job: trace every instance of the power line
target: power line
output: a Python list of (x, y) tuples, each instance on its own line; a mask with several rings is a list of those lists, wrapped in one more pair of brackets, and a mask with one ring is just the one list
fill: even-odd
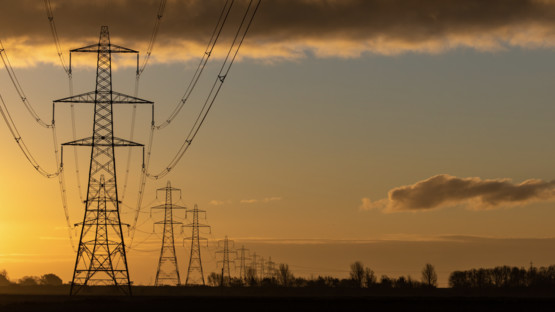
[(161, 0), (158, 9), (154, 27), (151, 36), (148, 46), (146, 55), (145, 56), (142, 64), (137, 72), (137, 76), (138, 78), (142, 74), (146, 67), (150, 58), (157, 36), (161, 21), (162, 18), (164, 13), (166, 4), (166, 0)]
[[(152, 150), (154, 134), (155, 129), (161, 130), (167, 126), (179, 113), (187, 101), (198, 81), (210, 57), (228, 17), (229, 13), (235, 0), (226, 0), (205, 51), (187, 88), (184, 95), (171, 114), (161, 126), (156, 127), (153, 118), (147, 148), (146, 159), (145, 166), (141, 174), (137, 202), (137, 212), (131, 227), (131, 236), (130, 243), (132, 244), (134, 237), (134, 230), (139, 217), (139, 213), (142, 208), (142, 201), (146, 184), (147, 172), (149, 167)], [(129, 150), (128, 159), (128, 166), (124, 180), (123, 195), (124, 197), (127, 187), (129, 166), (131, 155)], [(134, 106), (132, 114), (132, 123), (131, 138), (133, 137), (134, 129), (134, 122), (136, 113)], [(138, 83), (140, 75), (142, 71), (138, 69), (137, 74), (135, 93), (138, 94)], [(152, 38), (155, 38), (155, 32), (157, 28), (154, 29)], [(159, 24), (159, 19), (158, 17), (155, 25)], [(163, 8), (161, 3), (159, 10)], [(148, 61), (145, 59), (144, 65)]]
[(66, 66), (61, 47), (59, 41), (58, 33), (56, 28), (53, 14), (50, 2), (49, 0), (44, 0), (45, 9), (47, 14), (51, 31), (56, 48), (59, 59), (62, 66), (67, 75), (71, 75), (71, 73), (70, 68)]
[(13, 120), (5, 103), (2, 98), (3, 111), (2, 115), (15, 140), (27, 159), (36, 170), (42, 175), (48, 178), (58, 177), (62, 202), (70, 239), (71, 246), (75, 251), (75, 246), (73, 240), (72, 227), (69, 216), (69, 211), (67, 203), (67, 193), (65, 187), (65, 175), (63, 171), (63, 167), (61, 157), (59, 154), (57, 139), (57, 134), (55, 124), (55, 118), (53, 113), (51, 124), (47, 124), (40, 118), (30, 103), (18, 79), (6, 53), (5, 48), (0, 40), (0, 56), (16, 91), (27, 110), (39, 125), (51, 129), (54, 148), (54, 153), (56, 164), (56, 172), (49, 172), (42, 168), (33, 156), (23, 140)]
[[(154, 46), (160, 26), (161, 21), (164, 14), (165, 9), (166, 5), (166, 0), (161, 0), (158, 9), (154, 26), (148, 46), (147, 51), (144, 57), (143, 62), (141, 66), (139, 66), (139, 55), (137, 55), (137, 67), (135, 83), (135, 87), (134, 96), (138, 98), (139, 90), (140, 78), (147, 65), (153, 50)], [(130, 149), (127, 156), (127, 162), (124, 179), (122, 194), (122, 202), (125, 197), (127, 189), (129, 176), (131, 159), (132, 154)], [(129, 140), (133, 140), (134, 138), (136, 115), (137, 105), (133, 105), (131, 116), (131, 124)]]
[(182, 109), (189, 98), (193, 90), (196, 86), (204, 70), (225, 25), (234, 2), (234, 0), (227, 0), (224, 5), (221, 12), (216, 25), (213, 31), (202, 58), (196, 68), (195, 72), (188, 85), (184, 94), (168, 118), (160, 125), (156, 126), (156, 130), (164, 129), (167, 126), (173, 121)]
[(53, 127), (53, 123), (47, 123), (41, 119), (32, 106), (29, 101), (15, 73), (7, 55), (5, 49), (1, 40), (0, 41), (0, 57), (6, 69), (14, 87), (24, 105), (35, 121), (40, 125), (45, 128), (49, 128)]
[[(177, 164), (182, 158), (201, 128), (217, 97), (226, 78), (229, 73), (231, 68), (242, 45), (258, 9), (260, 4), (261, 0), (258, 0), (253, 12), (250, 13), (250, 9), (254, 0), (251, 0), (246, 11), (225, 59), (222, 65), (215, 81), (205, 101), (203, 106), (182, 145), (177, 153), (166, 168), (156, 174), (146, 171), (147, 177), (156, 180), (166, 176)], [(242, 29), (249, 14), (251, 15), (245, 29)], [(236, 43), (241, 33), (243, 31), (240, 41)]]

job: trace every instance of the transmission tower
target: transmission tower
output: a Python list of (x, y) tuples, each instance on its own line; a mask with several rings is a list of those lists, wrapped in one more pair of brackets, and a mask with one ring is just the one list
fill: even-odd
[(243, 245), (239, 250), (238, 248), (239, 254), (239, 278), (244, 281), (246, 278), (246, 272), (247, 268), (246, 263), (247, 260), (250, 260), (250, 257), (247, 256), (246, 252), (248, 252), (248, 248), (247, 250)]
[(230, 266), (230, 262), (233, 261), (235, 265), (235, 259), (230, 260), (230, 254), (235, 254), (236, 256), (236, 251), (230, 251), (229, 243), (231, 242), (233, 244), (234, 242), (229, 240), (226, 235), (224, 240), (218, 242), (218, 245), (223, 245), (221, 250), (216, 251), (216, 253), (221, 253), (223, 259), (217, 263), (222, 263), (222, 286), (230, 286), (231, 282)]
[[(191, 246), (190, 259), (187, 274), (185, 285), (189, 285), (190, 277), (192, 282), (193, 283), (205, 285), (202, 265), (200, 245), (200, 240), (206, 240), (206, 238), (200, 237), (200, 228), (204, 227), (209, 228), (211, 226), (199, 223), (199, 213), (203, 213), (206, 215), (206, 210), (199, 210), (197, 205), (195, 204), (193, 210), (186, 210), (186, 218), (187, 214), (192, 212), (193, 216), (193, 219), (191, 223), (184, 225), (184, 227), (192, 227), (192, 233), (191, 237), (184, 238), (187, 240), (191, 240)], [(193, 280), (191, 274), (195, 272), (200, 273), (200, 278)]]
[(268, 278), (273, 279), (275, 276), (275, 271), (276, 271), (275, 266), (275, 262), (273, 262), (271, 258), (270, 256), (267, 262), (267, 274), (266, 272)]
[(163, 224), (163, 229), (162, 244), (155, 282), (155, 286), (168, 285), (179, 285), (181, 284), (176, 255), (174, 240), (174, 233), (173, 229), (175, 224), (182, 224), (182, 222), (174, 221), (173, 218), (173, 209), (187, 209), (184, 207), (173, 204), (172, 199), (172, 192), (178, 191), (181, 195), (181, 190), (176, 188), (172, 188), (169, 180), (166, 187), (158, 189), (157, 192), (161, 191), (165, 191), (165, 204), (153, 207), (150, 209), (164, 209), (164, 220), (153, 223), (156, 224)]
[(252, 270), (253, 276), (254, 277), (256, 278), (258, 275), (258, 267), (257, 269), (258, 264), (257, 260), (257, 256), (256, 252), (254, 252), (251, 258), (251, 262), (250, 266)]
[(70, 295), (76, 294), (87, 285), (114, 285), (126, 294), (131, 295), (131, 285), (120, 217), (116, 173), (114, 147), (119, 146), (137, 147), (143, 145), (113, 136), (113, 117), (112, 108), (113, 104), (154, 104), (151, 102), (112, 91), (111, 57), (112, 53), (138, 53), (137, 51), (115, 45), (110, 43), (108, 27), (102, 26), (98, 43), (70, 51), (70, 53), (97, 53), (97, 64), (96, 87), (95, 91), (90, 92), (54, 101), (54, 103), (94, 103), (94, 119), (92, 136), (90, 137), (65, 143), (61, 146), (91, 146), (91, 155), (88, 184), (83, 222), (76, 224), (82, 226), (72, 282), (70, 288)]
[(260, 268), (259, 272), (260, 274), (260, 280), (263, 280), (265, 277), (265, 261), (263, 257), (260, 257), (260, 262), (258, 264)]

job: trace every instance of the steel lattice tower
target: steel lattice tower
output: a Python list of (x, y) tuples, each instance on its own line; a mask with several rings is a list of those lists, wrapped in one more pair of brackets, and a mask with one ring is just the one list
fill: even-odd
[(256, 252), (254, 252), (251, 258), (251, 262), (250, 267), (252, 268), (253, 272), (253, 276), (256, 278), (258, 275), (258, 267), (257, 269), (258, 264), (257, 260), (257, 256)]
[(195, 203), (193, 211), (187, 209), (186, 214), (192, 212), (193, 216), (193, 219), (191, 223), (184, 225), (184, 227), (192, 227), (192, 236), (184, 239), (191, 240), (191, 246), (190, 259), (187, 274), (185, 285), (190, 285), (190, 279), (193, 280), (190, 273), (198, 272), (201, 276), (192, 282), (201, 283), (205, 286), (202, 264), (200, 246), (200, 240), (206, 240), (206, 238), (200, 237), (200, 228), (205, 227), (209, 228), (211, 226), (199, 223), (199, 213), (207, 214), (205, 210), (199, 210), (197, 205)]
[(239, 278), (244, 281), (246, 278), (246, 268), (247, 270), (246, 260), (250, 260), (250, 257), (247, 257), (246, 253), (248, 250), (249, 249), (245, 249), (244, 244), (238, 251), (240, 252), (239, 259)]
[(176, 191), (181, 192), (181, 190), (176, 188), (172, 188), (169, 180), (166, 187), (158, 189), (157, 191), (165, 191), (165, 204), (153, 207), (150, 209), (164, 209), (164, 220), (153, 223), (156, 224), (163, 224), (163, 229), (162, 244), (155, 282), (154, 286), (169, 285), (179, 285), (181, 284), (176, 255), (174, 239), (174, 233), (173, 229), (175, 224), (182, 224), (182, 222), (174, 221), (173, 218), (173, 209), (187, 209), (184, 207), (173, 204), (172, 199), (172, 192)]
[(275, 266), (275, 262), (272, 261), (271, 257), (269, 257), (269, 259), (267, 262), (267, 277), (269, 277), (271, 279), (275, 278), (275, 273), (276, 271)]
[(99, 43), (70, 51), (70, 60), (72, 52), (97, 53), (97, 64), (96, 87), (95, 91), (90, 92), (54, 101), (56, 103), (89, 103), (94, 104), (94, 120), (92, 136), (63, 144), (62, 146), (91, 146), (91, 155), (88, 184), (83, 222), (77, 224), (81, 226), (81, 233), (70, 291), (70, 295), (77, 294), (85, 285), (114, 285), (126, 294), (131, 295), (131, 284), (129, 276), (126, 253), (120, 217), (114, 150), (116, 146), (144, 146), (141, 144), (114, 137), (113, 132), (113, 117), (112, 108), (113, 104), (154, 104), (151, 102), (112, 91), (111, 53), (138, 53), (137, 51), (111, 44), (107, 26), (102, 26), (100, 36)]
[(260, 280), (263, 280), (265, 277), (265, 261), (263, 257), (260, 257), (260, 261), (258, 265), (259, 265), (260, 269), (259, 271), (260, 275)]
[(231, 282), (230, 265), (230, 261), (236, 261), (234, 260), (230, 260), (230, 254), (236, 254), (236, 252), (234, 251), (230, 251), (229, 243), (231, 242), (233, 245), (233, 241), (230, 241), (226, 235), (224, 239), (225, 240), (218, 242), (220, 243), (218, 244), (223, 243), (222, 249), (215, 252), (217, 253), (221, 253), (222, 255), (222, 260), (217, 262), (222, 262), (222, 286), (230, 286)]

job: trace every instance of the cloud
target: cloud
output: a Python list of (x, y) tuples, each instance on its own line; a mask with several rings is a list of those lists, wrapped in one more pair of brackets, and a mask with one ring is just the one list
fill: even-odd
[[(555, 0), (419, 0), (275, 0), (263, 2), (241, 51), (240, 56), (269, 61), (298, 59), (310, 54), (319, 57), (334, 57), (355, 58), (367, 53), (390, 55), (409, 52), (426, 53), (440, 53), (454, 48), (465, 47), (483, 51), (498, 51), (513, 47), (535, 48), (555, 46)], [(106, 1), (51, 0), (58, 32), (64, 51), (97, 41), (100, 25), (109, 25), (115, 43), (144, 51), (148, 43), (158, 8), (159, 0), (128, 0)], [(167, 4), (153, 56), (153, 62), (166, 62), (187, 61), (200, 56), (222, 9), (224, 1), (170, 0)], [(32, 0), (4, 1), (0, 5), (0, 25), (2, 40), (11, 43), (5, 47), (13, 52), (14, 64), (21, 66), (33, 66), (37, 61), (56, 63), (58, 58), (54, 50), (43, 3)], [(229, 42), (248, 1), (237, 0), (230, 16), (228, 28), (222, 33), (221, 42)], [(215, 57), (222, 57), (224, 53), (214, 53)]]
[(242, 203), (247, 204), (262, 203), (267, 203), (275, 201), (279, 201), (282, 200), (282, 197), (267, 197), (260, 200), (258, 199), (244, 199), (239, 202)]
[(262, 200), (264, 203), (268, 203), (269, 202), (282, 200), (282, 197), (269, 197), (265, 198)]
[(220, 206), (225, 204), (226, 203), (225, 201), (217, 200), (210, 200), (208, 204), (215, 206)]
[(546, 181), (535, 179), (527, 180), (519, 184), (514, 184), (508, 179), (482, 179), (477, 177), (461, 178), (445, 174), (440, 174), (414, 184), (395, 188), (388, 192), (388, 198), (373, 202), (368, 198), (363, 198), (360, 208), (364, 210), (375, 209), (382, 209), (386, 212), (409, 211), (419, 211), (437, 209), (457, 205), (464, 205), (469, 208), (478, 210), (491, 209), (507, 206), (522, 205), (534, 202), (551, 201), (555, 199), (555, 181)]

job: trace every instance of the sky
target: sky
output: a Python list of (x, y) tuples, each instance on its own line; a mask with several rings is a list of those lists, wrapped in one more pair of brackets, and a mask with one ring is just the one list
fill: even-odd
[[(130, 278), (137, 284), (153, 283), (160, 246), (160, 228), (152, 229), (161, 216), (148, 208), (163, 202), (155, 193), (169, 181), (183, 192), (179, 204), (192, 208), (196, 204), (208, 214), (204, 222), (213, 226), (202, 254), (207, 272), (217, 271), (216, 243), (227, 235), (235, 244), (276, 262), (289, 264), (294, 274), (308, 277), (322, 274), (347, 277), (350, 263), (359, 260), (380, 275), (410, 275), (417, 280), (426, 262), (434, 264), (444, 287), (450, 271), (500, 265), (543, 266), (555, 263), (554, 240), (555, 150), (550, 136), (555, 132), (553, 98), (555, 31), (555, 2), (546, 0), (442, 1), (369, 0), (365, 1), (263, 0), (242, 48), (203, 127), (180, 163), (164, 178), (147, 183), (138, 229), (129, 253)], [(4, 143), (0, 159), (0, 269), (6, 269), (12, 279), (52, 272), (70, 281), (76, 256), (69, 239), (57, 179), (44, 178), (27, 162), (5, 125), (1, 125), (0, 138)], [(140, 79), (139, 97), (155, 102), (155, 123), (161, 125), (181, 99), (209, 40), (225, 1), (168, 0), (150, 61)], [(52, 101), (69, 95), (68, 82), (58, 57), (42, 1), (0, 1), (0, 39), (29, 101), (44, 121), (51, 119)], [(69, 50), (97, 42), (101, 25), (109, 25), (112, 43), (146, 52), (159, 4), (158, 0), (50, 1), (65, 61)], [(167, 128), (155, 132), (150, 170), (154, 174), (164, 169), (182, 144), (217, 75), (247, 2), (238, 0), (197, 88), (177, 118)], [(56, 171), (51, 131), (39, 126), (25, 110), (4, 68), (0, 70), (0, 92), (22, 136), (37, 160), (46, 170)], [(80, 148), (77, 168), (72, 150), (63, 151), (71, 224), (83, 217), (78, 184), (85, 193), (90, 151)], [(116, 150), (116, 161), (123, 222), (132, 223), (139, 184), (141, 151), (133, 150), (127, 187), (123, 193), (127, 150)], [(133, 95), (136, 58), (119, 55), (113, 58), (113, 87), (117, 91)], [(72, 55), (75, 94), (95, 89), (95, 57)], [(57, 143), (72, 141), (70, 107), (56, 106)], [(88, 103), (76, 106), (77, 137), (90, 136), (93, 108)], [(131, 107), (115, 106), (115, 136), (131, 137)], [(150, 124), (150, 108), (138, 108), (133, 140), (147, 144)], [(188, 235), (176, 229), (179, 269), (185, 273), (189, 249), (182, 239)]]

